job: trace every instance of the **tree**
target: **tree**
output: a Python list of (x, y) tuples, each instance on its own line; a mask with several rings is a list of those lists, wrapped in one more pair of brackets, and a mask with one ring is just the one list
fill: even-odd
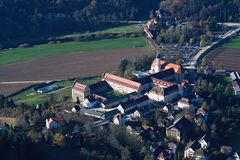
[(54, 136), (53, 140), (53, 144), (54, 144), (60, 147), (65, 147), (66, 145), (66, 141), (64, 135), (63, 135), (60, 133), (56, 133)]

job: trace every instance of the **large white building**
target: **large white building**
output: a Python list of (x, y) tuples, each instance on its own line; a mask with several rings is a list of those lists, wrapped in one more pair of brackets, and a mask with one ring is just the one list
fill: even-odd
[(103, 77), (103, 81), (104, 79), (113, 89), (113, 90), (123, 93), (130, 93), (134, 92), (141, 93), (143, 90), (143, 88), (141, 84), (137, 82), (124, 78), (108, 73), (105, 73)]

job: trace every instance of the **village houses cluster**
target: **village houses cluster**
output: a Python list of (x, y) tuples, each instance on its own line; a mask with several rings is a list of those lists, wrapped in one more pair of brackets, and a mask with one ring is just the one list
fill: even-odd
[[(72, 99), (75, 104), (70, 113), (77, 112), (100, 119), (94, 125), (110, 123), (117, 125), (125, 125), (128, 133), (137, 135), (141, 141), (146, 141), (151, 142), (150, 149), (153, 157), (159, 160), (172, 159), (176, 153), (179, 144), (184, 144), (184, 159), (190, 159), (203, 160), (208, 159), (209, 155), (208, 148), (210, 144), (210, 137), (207, 132), (195, 133), (195, 126), (205, 128), (208, 118), (208, 111), (199, 106), (199, 98), (197, 94), (191, 92), (193, 87), (185, 78), (185, 72), (182, 66), (161, 60), (160, 56), (158, 53), (152, 63), (151, 68), (145, 75), (134, 80), (127, 79), (110, 73), (103, 73), (102, 80), (96, 83), (89, 85), (82, 84), (78, 82), (74, 82), (72, 89)], [(49, 130), (63, 124), (64, 118), (60, 116), (46, 119), (46, 126)], [(162, 115), (162, 121), (157, 128), (145, 123), (155, 112), (160, 112)], [(226, 153), (230, 156), (234, 156), (239, 159), (238, 154), (231, 152)], [(193, 118), (185, 115), (186, 111), (194, 115)]]
[[(177, 144), (182, 141), (188, 142), (185, 149), (184, 156), (186, 159), (195, 157), (206, 158), (207, 149), (210, 143), (209, 137), (206, 133), (195, 137), (194, 143), (191, 141), (194, 123), (200, 121), (204, 123), (207, 121), (207, 113), (201, 108), (197, 109), (198, 96), (188, 94), (192, 86), (189, 84), (188, 80), (184, 79), (184, 70), (182, 66), (172, 63), (168, 63), (160, 58), (160, 54), (157, 54), (155, 59), (153, 61), (150, 70), (146, 72), (147, 76), (140, 77), (134, 81), (109, 73), (104, 73), (101, 81), (91, 85), (86, 85), (76, 82), (73, 84), (72, 91), (72, 99), (76, 104), (71, 111), (76, 112), (81, 111), (86, 115), (91, 116), (109, 121), (117, 125), (126, 125), (128, 131), (132, 134), (138, 135), (143, 141), (147, 140), (152, 142), (151, 151), (154, 157), (158, 159), (167, 159), (171, 158), (176, 154)], [(147, 119), (156, 109), (167, 115), (164, 120), (163, 126), (165, 127), (165, 131), (163, 132), (156, 128), (142, 124), (140, 125), (136, 125), (139, 119)], [(188, 110), (194, 113), (197, 110), (194, 122), (184, 116), (174, 117), (183, 110)], [(168, 147), (163, 148), (158, 144), (167, 137), (168, 139)], [(109, 94), (117, 94), (117, 96), (110, 97)]]

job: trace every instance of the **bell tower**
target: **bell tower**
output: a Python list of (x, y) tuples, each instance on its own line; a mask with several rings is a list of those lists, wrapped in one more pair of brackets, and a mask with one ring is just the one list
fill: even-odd
[(155, 73), (162, 71), (161, 70), (161, 65), (160, 60), (161, 62), (161, 57), (160, 53), (157, 53), (156, 56), (155, 63), (156, 61), (155, 68)]

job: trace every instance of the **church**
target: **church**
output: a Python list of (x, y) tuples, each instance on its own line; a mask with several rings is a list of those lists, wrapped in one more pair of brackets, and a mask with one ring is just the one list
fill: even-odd
[(176, 77), (175, 77), (177, 82), (181, 82), (183, 80), (184, 76), (183, 71), (183, 67), (179, 65), (172, 63), (167, 63), (166, 61), (162, 60), (161, 61), (161, 57), (159, 53), (158, 54), (157, 52), (156, 57), (153, 61), (151, 65), (151, 69), (149, 71), (150, 74), (158, 73), (158, 72), (172, 68), (174, 71), (176, 75)]

